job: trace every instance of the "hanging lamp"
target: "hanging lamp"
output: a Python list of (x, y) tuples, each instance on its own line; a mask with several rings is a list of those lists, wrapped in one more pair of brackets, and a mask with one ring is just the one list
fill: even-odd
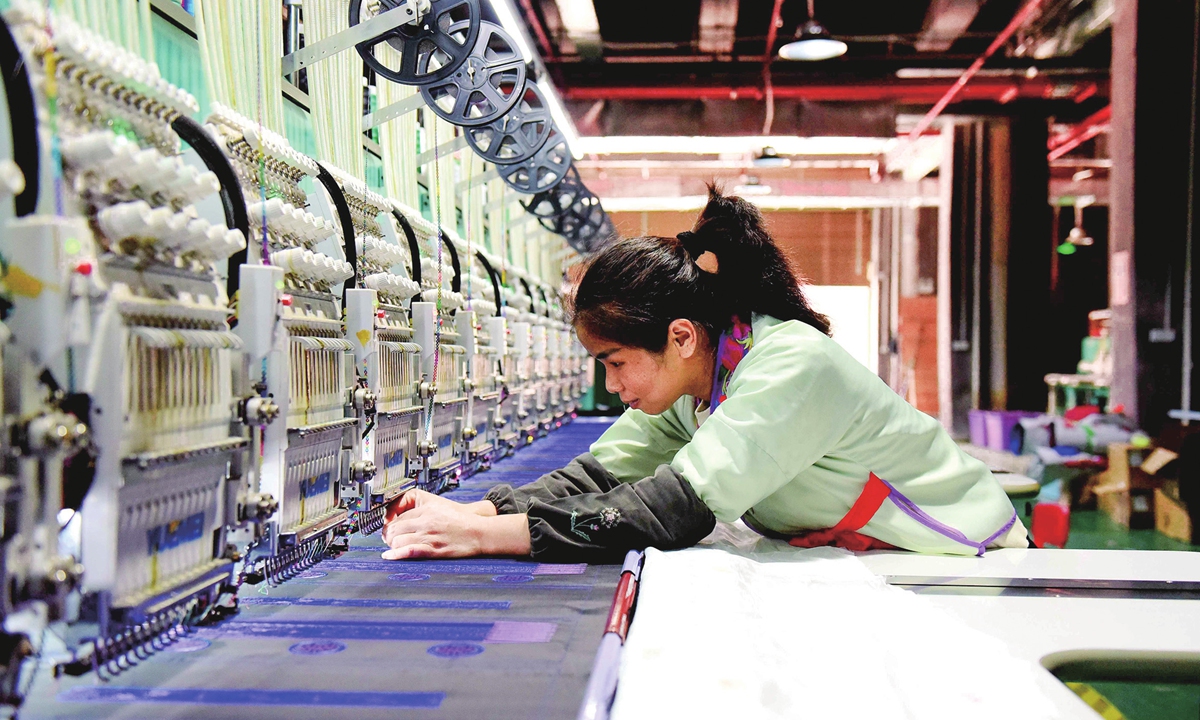
[(780, 48), (779, 57), (786, 60), (817, 61), (830, 59), (844, 55), (848, 48), (846, 43), (836, 39), (815, 19), (814, 0), (808, 0), (808, 20), (797, 29), (795, 39)]

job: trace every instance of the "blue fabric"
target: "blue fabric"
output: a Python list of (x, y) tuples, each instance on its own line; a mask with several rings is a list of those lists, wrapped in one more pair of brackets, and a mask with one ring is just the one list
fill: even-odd
[[(105, 720), (116, 716), (150, 718), (261, 718), (277, 720), (316, 716), (337, 720), (407, 717), (451, 718), (500, 717), (516, 720), (574, 716), (578, 710), (620, 572), (619, 566), (542, 565), (525, 560), (503, 558), (386, 562), (379, 559), (384, 545), (379, 535), (352, 538), (350, 551), (278, 586), (242, 586), (240, 613), (218, 626), (202, 628), (98, 687), (92, 677), (54, 679), (42, 668), (20, 714), (24, 720), (55, 719)], [(452, 498), (472, 497), (499, 483), (526, 484), (570, 462), (607, 428), (607, 423), (572, 423), (497, 463), (493, 469), (465, 479)], [(336, 649), (325, 655), (292, 651), (298, 645)], [(302, 705), (323, 708), (304, 713)]]

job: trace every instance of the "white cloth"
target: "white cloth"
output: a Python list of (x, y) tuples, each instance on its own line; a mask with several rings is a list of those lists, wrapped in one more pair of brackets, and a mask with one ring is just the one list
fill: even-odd
[(1010, 719), (1016, 707), (1024, 720), (1053, 717), (1054, 709), (1035, 684), (1035, 665), (1013, 657), (1003, 642), (971, 628), (919, 596), (886, 584), (849, 552), (835, 548), (797, 549), (756, 535), (743, 526), (721, 524), (703, 546), (671, 553), (648, 549), (635, 618), (624, 650), (618, 690), (612, 713), (614, 720), (676, 717), (699, 718), (737, 718)]

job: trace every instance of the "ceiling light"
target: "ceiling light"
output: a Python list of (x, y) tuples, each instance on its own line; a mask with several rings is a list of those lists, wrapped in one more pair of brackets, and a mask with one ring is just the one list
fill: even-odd
[[(1070, 255), (1075, 253), (1078, 247), (1086, 247), (1094, 245), (1094, 239), (1084, 230), (1082, 212), (1085, 205), (1091, 203), (1077, 201), (1075, 205), (1075, 224), (1062, 244), (1058, 246), (1057, 251), (1063, 255)], [(1085, 197), (1080, 200), (1091, 200), (1091, 198)]]
[(780, 48), (779, 57), (788, 60), (813, 61), (825, 60), (841, 56), (847, 51), (848, 47), (846, 43), (836, 39), (814, 18), (811, 0), (809, 6), (809, 20), (799, 27), (796, 34), (796, 39)]
[(1081, 226), (1076, 226), (1072, 228), (1067, 237), (1067, 242), (1073, 245), (1080, 246), (1090, 246), (1094, 244), (1094, 240)]
[(797, 33), (795, 40), (782, 46), (779, 51), (779, 57), (786, 60), (809, 61), (818, 61), (830, 59), (841, 56), (848, 50), (847, 43), (834, 39), (824, 27), (814, 20), (809, 20), (803, 24)]
[(752, 163), (755, 167), (764, 168), (778, 168), (789, 167), (791, 163), (790, 159), (780, 156), (774, 147), (770, 146), (764, 146), (753, 158)]

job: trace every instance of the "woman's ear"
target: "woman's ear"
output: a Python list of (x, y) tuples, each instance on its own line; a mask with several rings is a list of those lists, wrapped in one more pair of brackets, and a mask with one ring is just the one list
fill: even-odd
[(682, 359), (687, 359), (695, 355), (698, 351), (701, 343), (700, 330), (691, 320), (681, 318), (672, 321), (668, 327), (668, 342), (678, 353)]

